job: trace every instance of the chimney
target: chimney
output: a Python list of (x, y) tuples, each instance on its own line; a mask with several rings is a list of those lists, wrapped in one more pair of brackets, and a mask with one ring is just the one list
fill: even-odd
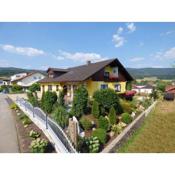
[(87, 65), (91, 64), (91, 61), (89, 59), (87, 62)]

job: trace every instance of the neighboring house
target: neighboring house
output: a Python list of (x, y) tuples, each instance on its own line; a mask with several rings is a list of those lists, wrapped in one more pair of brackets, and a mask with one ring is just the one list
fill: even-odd
[(167, 93), (171, 93), (175, 94), (175, 85), (167, 85), (165, 89), (166, 94)]
[(36, 83), (46, 77), (41, 73), (39, 72), (33, 72), (26, 74), (27, 75), (21, 77), (21, 78), (16, 79), (12, 81), (11, 80), (12, 84), (16, 84), (23, 87), (28, 87), (35, 83)]
[(99, 89), (104, 89), (109, 88), (113, 89), (118, 93), (125, 93), (126, 89), (126, 82), (134, 80), (131, 76), (119, 61), (118, 59), (112, 59), (108, 60), (94, 63), (92, 63), (89, 61), (84, 65), (79, 66), (66, 69), (52, 68), (47, 69), (48, 77), (43, 79), (44, 80), (39, 81), (41, 85), (41, 91), (56, 91), (58, 94), (62, 89), (66, 97), (66, 100), (71, 102), (73, 99), (73, 95), (76, 88), (80, 85), (85, 85), (88, 91), (90, 99), (92, 97), (94, 92)]
[(146, 84), (148, 85), (133, 85), (132, 90), (138, 92), (136, 93), (140, 93), (151, 94), (153, 91), (154, 87), (152, 85)]
[(171, 84), (174, 85), (175, 85), (175, 80), (172, 80)]
[(17, 73), (19, 74), (14, 74), (14, 75), (10, 77), (11, 82), (15, 81), (22, 78), (23, 77), (24, 77), (28, 74), (26, 73)]
[(1, 77), (0, 78), (0, 86), (5, 85), (9, 85), (10, 83), (10, 79), (9, 78)]

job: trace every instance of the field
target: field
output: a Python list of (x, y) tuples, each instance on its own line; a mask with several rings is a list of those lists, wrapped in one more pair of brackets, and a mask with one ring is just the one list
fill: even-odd
[(160, 101), (152, 112), (145, 120), (143, 124), (121, 147), (117, 152), (130, 153), (171, 153), (175, 152), (175, 102)]

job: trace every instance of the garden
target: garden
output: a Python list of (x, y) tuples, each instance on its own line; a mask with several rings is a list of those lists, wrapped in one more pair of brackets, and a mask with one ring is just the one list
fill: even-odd
[(12, 109), (13, 114), (15, 118), (17, 131), (18, 136), (18, 140), (20, 149), (20, 152), (25, 153), (54, 153), (55, 151), (53, 147), (47, 138), (44, 134), (28, 117), (20, 110), (18, 106), (9, 99), (10, 108)]
[(64, 100), (64, 96), (63, 92), (60, 92), (58, 97), (56, 92), (47, 91), (42, 94), (42, 98), (39, 100), (37, 96), (36, 90), (31, 91), (27, 93), (28, 99), (30, 103), (34, 106), (38, 106), (61, 126), (66, 133), (68, 133), (68, 124), (69, 118), (76, 117), (79, 123), (80, 132), (78, 136), (78, 144), (77, 148), (78, 152), (87, 153), (95, 153), (99, 152), (115, 138), (122, 132), (124, 128), (132, 122), (137, 116), (151, 105), (156, 98), (155, 92), (149, 96), (140, 99), (136, 96), (129, 94), (121, 95), (119, 96), (114, 90), (110, 89), (102, 89), (95, 92), (93, 96), (93, 99), (89, 99), (88, 92), (84, 86), (80, 86), (75, 90), (74, 95), (73, 102), (71, 108), (65, 104)]

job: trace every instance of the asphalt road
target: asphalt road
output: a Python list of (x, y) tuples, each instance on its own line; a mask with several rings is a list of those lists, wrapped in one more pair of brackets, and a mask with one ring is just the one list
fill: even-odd
[(4, 94), (0, 94), (0, 153), (18, 153), (19, 151), (19, 149), (17, 137), (17, 133), (15, 125), (15, 120), (11, 110), (6, 100), (7, 96)]

